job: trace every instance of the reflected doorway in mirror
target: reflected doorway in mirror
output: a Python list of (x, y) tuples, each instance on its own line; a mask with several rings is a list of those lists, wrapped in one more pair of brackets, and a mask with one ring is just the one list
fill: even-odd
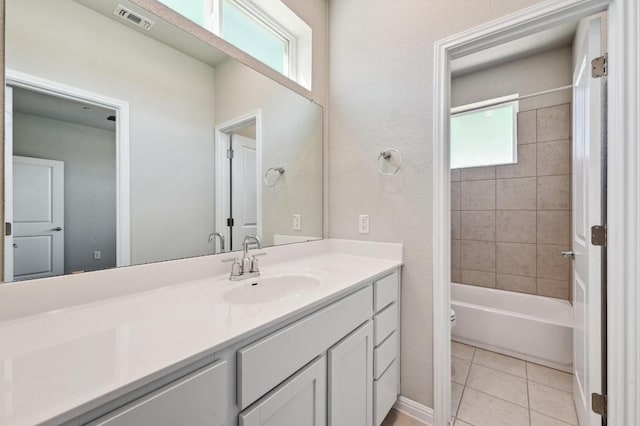
[(251, 235), (262, 237), (262, 146), (261, 111), (257, 110), (222, 124), (216, 127), (216, 209), (215, 232), (221, 232), (227, 241), (228, 251), (239, 250), (245, 237)]
[[(25, 73), (7, 69), (5, 109), (5, 255), (3, 260), (4, 282), (130, 265), (129, 209), (129, 104), (125, 102)], [(87, 217), (87, 209), (103, 210), (106, 220), (91, 224)], [(80, 178), (75, 171), (97, 169), (95, 179)], [(46, 196), (39, 196), (35, 186), (39, 182), (41, 188), (59, 188)], [(74, 228), (87, 228), (95, 228), (91, 239), (86, 239), (83, 232), (74, 232)], [(49, 207), (36, 208), (34, 204), (49, 198)], [(103, 255), (98, 263), (93, 257), (93, 251), (99, 248)], [(99, 240), (113, 248), (83, 246), (94, 244)], [(74, 241), (74, 235), (80, 236), (83, 241)], [(35, 161), (39, 166), (39, 171), (33, 170)], [(29, 214), (36, 214), (37, 218), (30, 218)], [(101, 187), (90, 187), (94, 182)], [(28, 164), (20, 158), (29, 158)], [(38, 224), (39, 230), (30, 229)]]

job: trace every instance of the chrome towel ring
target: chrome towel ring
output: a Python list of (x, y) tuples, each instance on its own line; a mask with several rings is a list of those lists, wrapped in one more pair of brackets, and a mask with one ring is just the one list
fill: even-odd
[(274, 167), (267, 169), (264, 175), (264, 180), (265, 184), (269, 187), (274, 187), (282, 175), (285, 171), (285, 169), (281, 167)]
[[(389, 148), (387, 150), (381, 151), (377, 158), (377, 169), (380, 175), (386, 176), (390, 176), (395, 174), (400, 168), (402, 164), (402, 157), (400, 153), (397, 149)], [(383, 166), (384, 162), (391, 162), (392, 157), (396, 157), (397, 164), (391, 169), (386, 171), (383, 170)]]

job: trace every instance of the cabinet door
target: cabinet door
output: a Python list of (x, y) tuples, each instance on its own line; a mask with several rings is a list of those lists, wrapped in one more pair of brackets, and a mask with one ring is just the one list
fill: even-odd
[(326, 426), (326, 356), (318, 358), (239, 415), (239, 426)]
[(227, 399), (225, 395), (228, 391), (227, 370), (226, 361), (220, 361), (165, 386), (140, 399), (135, 401), (116, 411), (89, 424), (89, 426), (170, 426), (180, 425), (199, 426), (223, 426), (227, 424)]
[(373, 344), (373, 327), (371, 321), (368, 322), (332, 348), (328, 352), (329, 379), (328, 390), (329, 405), (328, 414), (330, 426), (372, 426), (372, 420)]

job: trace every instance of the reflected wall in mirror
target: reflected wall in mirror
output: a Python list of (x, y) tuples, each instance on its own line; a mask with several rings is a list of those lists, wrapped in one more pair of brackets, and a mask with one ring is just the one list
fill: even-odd
[[(7, 234), (5, 238), (4, 281), (14, 281), (239, 250), (244, 235), (260, 235), (265, 246), (323, 238), (323, 128), (321, 107), (130, 2), (107, 0), (6, 0), (6, 58), (5, 211)], [(113, 13), (122, 6), (155, 24), (148, 30)]]

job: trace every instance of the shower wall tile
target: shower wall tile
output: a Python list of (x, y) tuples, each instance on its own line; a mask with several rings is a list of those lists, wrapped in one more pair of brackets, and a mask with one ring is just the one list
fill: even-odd
[(506, 179), (498, 179), (496, 182), (496, 188), (497, 210), (536, 210), (536, 177), (530, 178)]
[(522, 112), (518, 113), (517, 120), (517, 126), (518, 130), (517, 132), (518, 144), (527, 144), (536, 143), (537, 139), (536, 134), (536, 119), (537, 113), (535, 109), (530, 111)]
[(487, 180), (491, 180), (496, 178), (496, 166), (490, 166), (489, 167), (485, 167), (467, 168), (461, 169), (461, 181)]
[(536, 277), (536, 244), (510, 243), (503, 243), (501, 242), (496, 244), (496, 270), (498, 273), (530, 277)]
[(496, 167), (496, 177), (499, 179), (525, 177), (536, 177), (537, 151), (535, 144), (530, 144), (528, 145), (519, 145), (517, 148), (518, 151), (517, 164), (503, 165)]
[(571, 136), (572, 121), (571, 116), (571, 104), (560, 105), (537, 110), (537, 124), (536, 128), (537, 138), (537, 142), (560, 140), (569, 139)]
[(461, 211), (461, 238), (465, 240), (494, 241), (496, 240), (496, 211)]
[(529, 243), (536, 244), (536, 211), (496, 211), (496, 240), (500, 242)]
[(453, 282), (460, 283), (461, 281), (461, 270), (458, 268), (452, 268), (451, 271), (451, 281)]
[(460, 210), (461, 208), (461, 183), (459, 182), (452, 182), (451, 185), (451, 209), (454, 210)]
[(461, 210), (495, 210), (496, 206), (496, 180), (482, 180), (480, 181), (466, 181), (461, 182)]
[(495, 288), (496, 274), (492, 272), (486, 272), (461, 269), (461, 283), (491, 288)]
[(561, 176), (543, 176), (537, 178), (537, 207), (541, 210), (571, 210), (571, 175), (563, 175)]
[(571, 263), (560, 255), (560, 251), (571, 248), (571, 170), (572, 166), (571, 105), (565, 104), (518, 113), (518, 164), (451, 170), (452, 204), (451, 220), (452, 230), (451, 277), (453, 282), (567, 299), (570, 293), (569, 283)]
[(568, 281), (561, 281), (538, 278), (537, 281), (537, 294), (543, 296), (565, 299), (569, 299), (569, 289), (570, 285)]
[(451, 215), (451, 237), (453, 240), (457, 240), (461, 239), (461, 225), (460, 220), (461, 216), (460, 211), (458, 211), (452, 210)]
[(452, 268), (457, 268), (458, 270), (461, 266), (461, 241), (459, 240), (452, 240), (451, 245), (452, 254), (451, 263)]
[(572, 164), (572, 146), (570, 140), (559, 140), (561, 141), (543, 142), (534, 145), (537, 149), (537, 157), (539, 160), (537, 164), (537, 176), (554, 175), (567, 175), (571, 174)]
[(496, 246), (494, 242), (476, 241), (461, 240), (461, 268), (463, 269), (487, 272), (496, 272)]
[(562, 281), (568, 281), (570, 276), (570, 260), (562, 256), (561, 251), (567, 249), (567, 246), (549, 245), (539, 245), (537, 247), (537, 277)]
[(497, 273), (496, 278), (496, 288), (511, 291), (532, 294), (537, 294), (536, 278), (532, 277), (526, 277), (515, 275), (510, 275)]
[(569, 248), (571, 243), (571, 211), (567, 210), (568, 211), (537, 211), (537, 240), (538, 244), (548, 244), (563, 245)]

